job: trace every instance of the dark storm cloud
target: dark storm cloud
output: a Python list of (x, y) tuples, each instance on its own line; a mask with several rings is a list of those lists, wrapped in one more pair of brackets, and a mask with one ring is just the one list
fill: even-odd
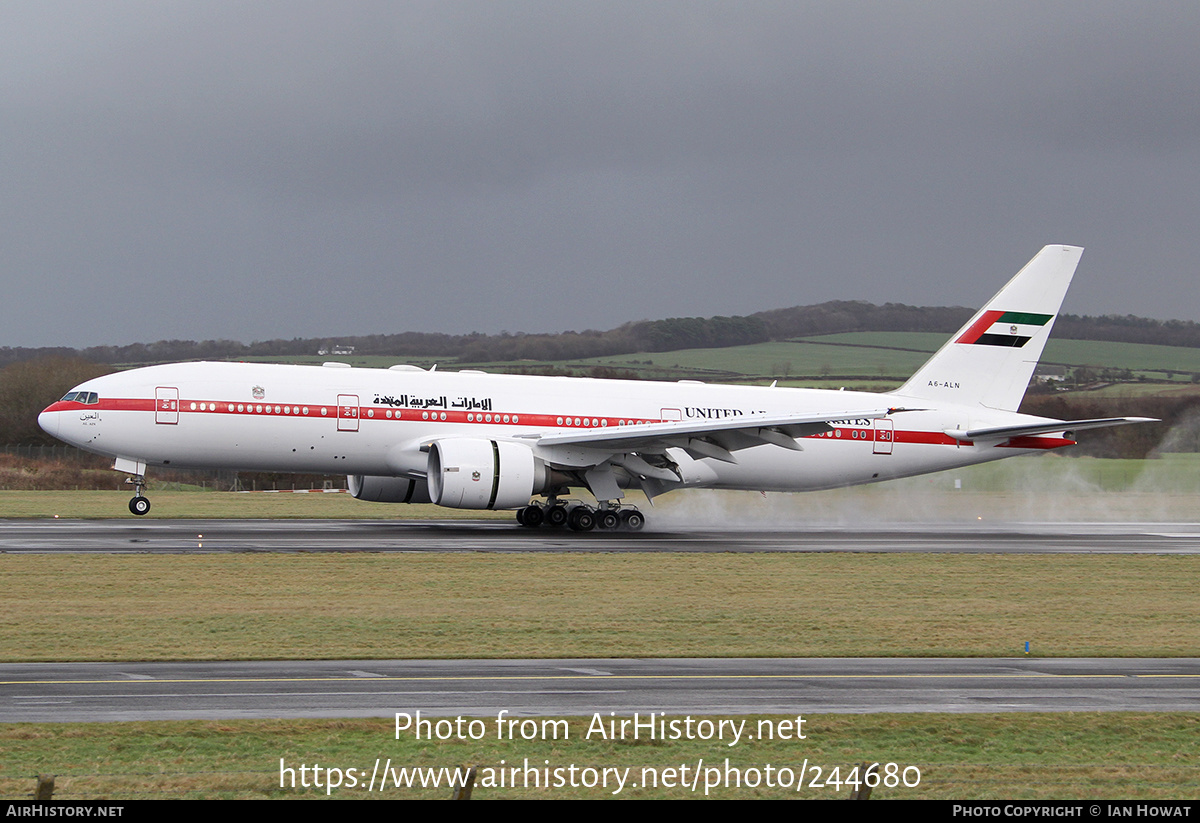
[(517, 3), (158, 3), (7, 3), (0, 38), (0, 153), (5, 169), (0, 231), (7, 285), (3, 345), (87, 344), (167, 337), (265, 337), (424, 330), (605, 328), (640, 317), (737, 313), (830, 299), (977, 304), (1047, 241), (1088, 246), (1068, 310), (1198, 318), (1192, 275), (1198, 188), (1196, 10), (1185, 4)]

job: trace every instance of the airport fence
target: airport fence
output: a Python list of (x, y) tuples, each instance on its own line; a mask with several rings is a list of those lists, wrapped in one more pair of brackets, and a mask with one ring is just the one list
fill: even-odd
[(2, 447), (2, 454), (19, 458), (45, 461), (49, 460), (76, 463), (94, 463), (98, 461), (104, 463), (106, 459), (69, 445), (61, 444), (10, 444)]

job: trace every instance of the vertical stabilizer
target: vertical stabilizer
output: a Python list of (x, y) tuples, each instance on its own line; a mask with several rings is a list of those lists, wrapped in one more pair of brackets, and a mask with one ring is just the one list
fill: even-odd
[(1016, 411), (1039, 360), (1083, 251), (1079, 246), (1050, 245), (1045, 247), (894, 394), (928, 400)]

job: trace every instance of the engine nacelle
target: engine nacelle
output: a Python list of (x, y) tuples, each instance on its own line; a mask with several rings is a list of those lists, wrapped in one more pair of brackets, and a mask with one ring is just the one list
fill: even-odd
[(381, 476), (359, 476), (347, 476), (349, 490), (354, 498), (374, 502), (397, 503), (428, 503), (432, 502), (426, 482), (403, 477)]
[(448, 507), (471, 509), (508, 509), (526, 506), (531, 496), (547, 487), (548, 471), (544, 464), (535, 458), (529, 446), (511, 441), (467, 438), (452, 438), (433, 442), (430, 446), (427, 474), (430, 495), (436, 504)]

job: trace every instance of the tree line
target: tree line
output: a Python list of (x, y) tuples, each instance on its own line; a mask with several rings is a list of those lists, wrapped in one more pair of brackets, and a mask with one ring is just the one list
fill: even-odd
[[(436, 357), (466, 363), (526, 360), (553, 361), (696, 348), (718, 348), (844, 332), (864, 331), (955, 332), (973, 313), (963, 307), (922, 307), (890, 303), (881, 306), (859, 301), (834, 301), (820, 304), (767, 311), (745, 316), (690, 317), (631, 322), (607, 331), (540, 333), (461, 334), (410, 332), (339, 337), (278, 339), (246, 343), (230, 340), (166, 340), (122, 346), (97, 346), (80, 349), (0, 347), (0, 366), (44, 358), (81, 359), (95, 363), (131, 365), (188, 360), (312, 355), (334, 343), (355, 347), (355, 354), (406, 357)], [(1162, 321), (1132, 316), (1083, 316), (1064, 314), (1058, 318), (1053, 335), (1061, 339), (1102, 340), (1200, 348), (1200, 324), (1190, 321)]]

